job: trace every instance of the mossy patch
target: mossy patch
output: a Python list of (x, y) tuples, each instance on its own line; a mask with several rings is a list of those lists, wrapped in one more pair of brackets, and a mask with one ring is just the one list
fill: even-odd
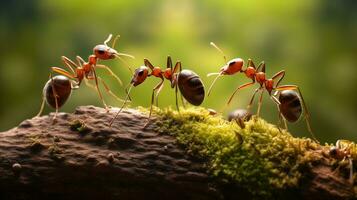
[(307, 138), (296, 138), (286, 131), (280, 130), (274, 125), (268, 123), (262, 119), (258, 118), (254, 118), (246, 123), (245, 129), (241, 129), (235, 122), (229, 122), (220, 116), (212, 116), (205, 108), (191, 108), (185, 109), (181, 109), (179, 113), (171, 109), (153, 109), (159, 120), (156, 119), (157, 131), (175, 136), (179, 143), (185, 146), (189, 152), (196, 156), (207, 158), (208, 161), (207, 166), (210, 174), (224, 181), (231, 182), (235, 182), (244, 187), (254, 195), (267, 198), (274, 196), (275, 192), (287, 189), (294, 189), (298, 186), (303, 175), (303, 171), (314, 162), (319, 160), (324, 155), (313, 153), (320, 145)]

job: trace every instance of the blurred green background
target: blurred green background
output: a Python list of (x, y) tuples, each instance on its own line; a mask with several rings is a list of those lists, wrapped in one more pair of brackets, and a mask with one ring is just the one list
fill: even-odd
[[(51, 66), (63, 66), (59, 56), (64, 55), (73, 59), (77, 55), (87, 58), (92, 52), (94, 45), (103, 43), (109, 33), (122, 35), (115, 48), (119, 51), (134, 55), (136, 59), (126, 59), (132, 68), (142, 65), (144, 56), (155, 65), (165, 67), (167, 55), (171, 55), (174, 61), (181, 59), (183, 67), (197, 71), (208, 88), (214, 77), (205, 77), (208, 72), (217, 72), (224, 63), (221, 55), (208, 44), (213, 41), (221, 47), (229, 59), (239, 57), (245, 59), (252, 58), (257, 64), (262, 60), (266, 61), (268, 78), (283, 68), (287, 73), (282, 84), (295, 84), (300, 86), (311, 113), (313, 130), (322, 142), (332, 142), (341, 138), (357, 141), (357, 39), (357, 1), (310, 0), (288, 1), (225, 1), (203, 0), (198, 1), (182, 0), (154, 1), (140, 0), (82, 1), (64, 0), (60, 1), (40, 0), (2, 2), (0, 16), (0, 38), (2, 50), (0, 54), (0, 87), (1, 91), (0, 122), (0, 131), (4, 131), (37, 114), (40, 106), (42, 89), (48, 78)], [(205, 100), (203, 106), (220, 110), (236, 86), (249, 81), (242, 73), (237, 75), (222, 77), (217, 83), (210, 97)], [(96, 92), (84, 85), (73, 93), (70, 99), (60, 111), (73, 112), (76, 106), (91, 104), (102, 106)], [(151, 88), (160, 80), (152, 78), (132, 90), (133, 106), (150, 106)], [(265, 94), (261, 116), (273, 123), (277, 123), (277, 108)], [(126, 84), (130, 81), (131, 76), (125, 65), (118, 60), (100, 62), (111, 67)], [(246, 106), (255, 86), (240, 92), (226, 111)], [(174, 106), (174, 93), (167, 81), (159, 99), (160, 107)], [(304, 121), (288, 125), (292, 133), (299, 136), (309, 136)], [(98, 72), (119, 96), (124, 97), (123, 89), (118, 86), (114, 79), (104, 73)], [(110, 105), (117, 106), (122, 105), (107, 95), (106, 100)], [(45, 114), (53, 110), (46, 107)]]

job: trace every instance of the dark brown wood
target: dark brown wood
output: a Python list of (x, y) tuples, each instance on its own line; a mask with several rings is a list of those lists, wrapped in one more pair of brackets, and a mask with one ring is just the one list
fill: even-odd
[[(143, 130), (147, 117), (138, 111), (132, 109), (124, 110), (110, 128), (108, 125), (117, 110), (111, 110), (108, 114), (105, 109), (89, 106), (82, 106), (77, 108), (73, 114), (59, 113), (56, 124), (52, 125), (52, 115), (33, 118), (23, 122), (17, 127), (5, 132), (0, 133), (0, 199), (146, 199), (251, 199), (250, 194), (238, 185), (222, 182), (209, 176), (205, 167), (205, 160), (188, 155), (182, 146), (177, 143), (174, 137), (167, 134), (160, 134), (154, 130), (158, 127), (151, 123)], [(321, 162), (314, 167), (309, 178), (303, 181), (300, 190), (286, 191), (277, 191), (277, 199), (343, 199), (352, 198), (354, 194), (345, 177), (340, 177), (332, 174), (331, 168), (327, 160)]]

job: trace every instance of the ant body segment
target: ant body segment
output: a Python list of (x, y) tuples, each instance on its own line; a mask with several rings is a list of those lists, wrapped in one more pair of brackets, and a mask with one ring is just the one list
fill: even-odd
[[(122, 82), (113, 72), (108, 66), (98, 64), (98, 60), (108, 60), (112, 59), (117, 58), (121, 59), (120, 56), (125, 56), (134, 58), (133, 56), (126, 54), (122, 53), (118, 53), (114, 48), (117, 38), (118, 40), (119, 35), (115, 38), (111, 48), (106, 44), (112, 39), (112, 34), (110, 34), (103, 44), (95, 46), (93, 50), (93, 54), (88, 57), (88, 62), (86, 62), (79, 56), (76, 57), (78, 64), (77, 64), (68, 58), (64, 56), (61, 57), (63, 62), (69, 71), (62, 68), (56, 67), (51, 67), (51, 71), (61, 74), (61, 76), (52, 77), (52, 72), (50, 75), (50, 79), (44, 87), (43, 92), (43, 98), (40, 110), (37, 116), (40, 116), (43, 110), (45, 102), (56, 109), (56, 112), (53, 118), (55, 120), (59, 109), (65, 102), (68, 98), (72, 90), (79, 88), (83, 80), (90, 87), (96, 89), (101, 100), (106, 109), (108, 110), (108, 107), (104, 100), (101, 92), (98, 85), (99, 80), (103, 85), (106, 91), (115, 98), (120, 101), (123, 101), (112, 92), (107, 84), (100, 77), (96, 75), (95, 69), (98, 68), (104, 69), (112, 76), (117, 80), (120, 85), (122, 85)], [(95, 80), (95, 86), (88, 82), (88, 80)]]
[[(159, 78), (160, 82), (153, 88), (152, 93), (150, 111), (148, 119), (149, 121), (151, 116), (154, 102), (156, 98), (156, 104), (158, 104), (158, 96), (161, 91), (163, 87), (164, 79), (168, 80), (171, 84), (171, 88), (175, 88), (176, 104), (177, 111), (179, 110), (178, 101), (178, 87), (183, 97), (191, 104), (196, 106), (200, 105), (203, 101), (205, 95), (204, 86), (199, 76), (194, 72), (190, 70), (182, 70), (181, 63), (180, 61), (176, 62), (174, 68), (172, 62), (170, 55), (167, 58), (167, 69), (162, 69), (159, 67), (154, 67), (148, 59), (144, 59), (144, 65), (136, 69), (130, 84), (124, 104), (122, 106), (110, 123), (110, 127), (116, 118), (120, 113), (124, 107), (129, 97), (129, 93), (133, 85), (135, 87), (145, 81), (147, 77), (153, 76)], [(151, 71), (149, 74), (149, 69)]]
[[(266, 78), (265, 67), (265, 63), (261, 62), (257, 68), (255, 66), (252, 60), (248, 59), (247, 67), (243, 70), (244, 61), (240, 58), (236, 58), (229, 61), (221, 68), (219, 73), (211, 73), (206, 76), (217, 75), (217, 76), (212, 83), (209, 89), (208, 96), (214, 84), (219, 77), (223, 75), (232, 75), (238, 73), (238, 72), (243, 73), (252, 81), (241, 85), (237, 87), (228, 100), (227, 105), (229, 105), (232, 100), (234, 96), (238, 91), (242, 89), (253, 85), (253, 84), (258, 83), (259, 87), (255, 90), (249, 103), (247, 107), (248, 111), (249, 111), (253, 103), (256, 94), (260, 91), (260, 96), (258, 104), (257, 115), (259, 118), (260, 113), (264, 90), (266, 90), (271, 98), (277, 105), (279, 113), (279, 119), (287, 120), (291, 122), (296, 122), (300, 118), (301, 114), (301, 107), (305, 108), (304, 109), (304, 115), (308, 130), (312, 136), (314, 140), (318, 141), (317, 140), (312, 131), (310, 124), (310, 115), (299, 88), (297, 85), (279, 85), (283, 79), (285, 75), (285, 69), (278, 72), (269, 79)], [(223, 55), (225, 61), (226, 57), (221, 49), (212, 42), (211, 41), (211, 45), (215, 48)], [(298, 91), (298, 94), (290, 92), (283, 92), (286, 91), (293, 91)], [(292, 101), (299, 104), (295, 106), (290, 102)], [(278, 100), (277, 95), (280, 95)]]
[(228, 114), (228, 121), (232, 121), (233, 120), (239, 125), (242, 130), (243, 128), (244, 130), (245, 126), (244, 122), (249, 121), (251, 119), (252, 115), (248, 110), (244, 109), (237, 109), (235, 110), (234, 110)]

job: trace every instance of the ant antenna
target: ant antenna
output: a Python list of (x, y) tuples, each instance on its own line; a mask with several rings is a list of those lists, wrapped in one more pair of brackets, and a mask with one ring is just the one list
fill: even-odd
[(208, 96), (209, 96), (213, 87), (213, 86), (217, 80), (218, 78), (222, 76), (222, 72), (218, 73), (210, 73), (206, 76), (218, 75), (216, 77), (209, 88), (207, 95)]
[(211, 47), (212, 46), (221, 53), (224, 59), (225, 63), (227, 63), (227, 61), (226, 57), (224, 53), (214, 42), (210, 42)]
[(120, 37), (120, 35), (116, 35), (116, 36), (113, 41), (112, 46), (113, 50), (114, 49), (116, 42)]
[(116, 115), (111, 121), (109, 125), (109, 127), (111, 127), (113, 123), (118, 116), (121, 112), (128, 101), (129, 98), (130, 100), (130, 96), (129, 96), (131, 89), (133, 85), (131, 83), (130, 86), (128, 90), (126, 88), (127, 94), (127, 95), (125, 99), (125, 101), (120, 109), (117, 113)]
[(129, 54), (123, 53), (118, 52), (117, 55), (120, 56), (131, 57), (129, 58), (135, 59), (135, 57), (134, 56)]
[(133, 72), (129, 64), (117, 54), (115, 54), (115, 58), (116, 57), (120, 60), (128, 67), (129, 71), (133, 74)]
[(112, 36), (112, 34), (109, 34), (108, 38), (104, 41), (104, 45), (108, 46), (107, 43), (111, 40)]

